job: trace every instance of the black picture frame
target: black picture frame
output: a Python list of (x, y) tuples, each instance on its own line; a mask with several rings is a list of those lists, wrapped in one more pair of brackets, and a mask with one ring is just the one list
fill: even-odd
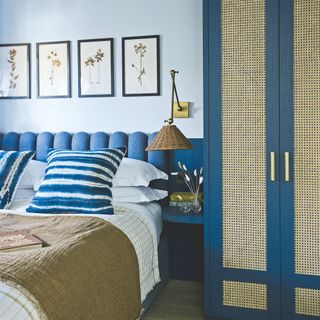
[[(124, 97), (128, 97), (151, 96), (160, 96), (160, 77), (161, 79), (160, 72), (160, 35), (149, 35), (147, 36), (141, 36), (123, 37), (122, 40), (122, 94)], [(126, 53), (126, 43), (127, 41), (136, 40), (141, 40), (148, 39), (155, 39), (156, 43), (156, 50), (155, 54), (156, 64), (156, 69), (157, 75), (155, 76), (156, 86), (156, 90), (153, 92), (136, 92), (138, 93), (131, 92), (127, 92), (126, 83), (126, 77), (127, 73), (126, 66), (127, 68)]]
[[(67, 40), (69, 41), (60, 41), (44, 42), (40, 42), (36, 43), (37, 66), (37, 98), (41, 99), (56, 98), (71, 98), (71, 52), (70, 54), (71, 48), (71, 41)], [(50, 45), (54, 45), (57, 44), (65, 44), (66, 46), (67, 54), (66, 52), (67, 60), (67, 78), (66, 82), (67, 86), (67, 94), (55, 95), (41, 95), (41, 91), (40, 74), (41, 70), (40, 69), (40, 59), (39, 54), (40, 46)]]
[(27, 95), (11, 96), (1, 96), (0, 94), (0, 99), (30, 99), (31, 97), (31, 64), (30, 60), (31, 54), (31, 44), (29, 43), (14, 43), (12, 44), (0, 44), (0, 48), (9, 47), (18, 47), (25, 46), (27, 50), (26, 62), (27, 68), (27, 74), (26, 76), (27, 80), (27, 84), (26, 85), (27, 87), (26, 92), (27, 90)]
[[(114, 38), (99, 38), (95, 39), (86, 39), (78, 40), (77, 43), (78, 65), (78, 97), (82, 98), (99, 97), (113, 97), (115, 96), (114, 73)], [(81, 51), (81, 44), (84, 43), (89, 43), (91, 42), (110, 42), (110, 84), (111, 82), (110, 89), (110, 93), (88, 94), (83, 94), (82, 91), (82, 87), (81, 83), (82, 79), (81, 64), (82, 58)]]

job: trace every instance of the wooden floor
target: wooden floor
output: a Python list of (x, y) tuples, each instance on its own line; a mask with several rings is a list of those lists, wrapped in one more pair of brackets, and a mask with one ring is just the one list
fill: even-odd
[(144, 317), (143, 320), (202, 320), (206, 319), (203, 312), (203, 285), (198, 283), (173, 280), (170, 280), (168, 284), (161, 293)]

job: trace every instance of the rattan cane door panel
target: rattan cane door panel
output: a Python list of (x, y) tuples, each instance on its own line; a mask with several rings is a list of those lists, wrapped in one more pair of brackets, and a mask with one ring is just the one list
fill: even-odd
[(223, 0), (221, 9), (222, 49), (222, 147), (223, 225), (223, 267), (228, 268), (233, 268), (255, 270), (266, 270), (266, 155), (266, 132), (265, 123), (266, 119), (265, 104), (265, 4), (264, 0)]
[(233, 281), (223, 281), (223, 304), (226, 306), (238, 307), (243, 308), (263, 310), (267, 310), (267, 286), (264, 284), (243, 282)]
[[(282, 247), (281, 257), (282, 271), (281, 275), (282, 289), (282, 320), (293, 320), (320, 319), (320, 155), (320, 0), (281, 0), (280, 15), (282, 33), (280, 39), (282, 46), (281, 54), (283, 63), (280, 70), (281, 82), (281, 112), (280, 127), (282, 132), (280, 144), (283, 162), (283, 170), (289, 172), (289, 178), (284, 180), (285, 173), (281, 183), (281, 229)], [(290, 153), (289, 162), (284, 161), (284, 152)]]
[(301, 274), (320, 275), (320, 25), (320, 1), (295, 0), (294, 5), (294, 176), (295, 244), (295, 272)]
[(298, 314), (302, 315), (315, 316), (320, 317), (320, 290), (301, 288), (296, 288), (295, 291), (295, 312)]
[(320, 317), (320, 24), (320, 1), (293, 0), (293, 148), (294, 162), (293, 166), (294, 182), (293, 212), (290, 213), (294, 216), (293, 226), (294, 240), (292, 244), (294, 255), (294, 271), (292, 289), (295, 299), (293, 312), (298, 320), (302, 316), (311, 316)]

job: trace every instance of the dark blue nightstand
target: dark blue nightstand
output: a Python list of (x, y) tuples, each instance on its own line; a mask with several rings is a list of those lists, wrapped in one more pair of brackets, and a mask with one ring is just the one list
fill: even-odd
[(198, 213), (194, 213), (190, 212), (185, 214), (180, 212), (179, 208), (175, 207), (166, 206), (165, 208), (164, 206), (162, 213), (162, 217), (163, 221), (175, 223), (194, 224), (203, 224), (204, 219), (203, 216), (203, 212)]
[(162, 218), (164, 222), (164, 229), (169, 238), (169, 244), (170, 278), (180, 280), (203, 281), (204, 260), (203, 237), (203, 213), (189, 213), (185, 214), (180, 212), (179, 208), (167, 206), (163, 208), (162, 214)]

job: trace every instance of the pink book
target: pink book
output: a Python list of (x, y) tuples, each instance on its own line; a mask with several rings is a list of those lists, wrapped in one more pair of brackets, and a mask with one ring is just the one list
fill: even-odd
[(15, 251), (33, 249), (42, 247), (44, 243), (40, 240), (28, 232), (23, 230), (19, 231), (2, 233), (0, 231), (0, 253), (5, 252), (11, 252)]

